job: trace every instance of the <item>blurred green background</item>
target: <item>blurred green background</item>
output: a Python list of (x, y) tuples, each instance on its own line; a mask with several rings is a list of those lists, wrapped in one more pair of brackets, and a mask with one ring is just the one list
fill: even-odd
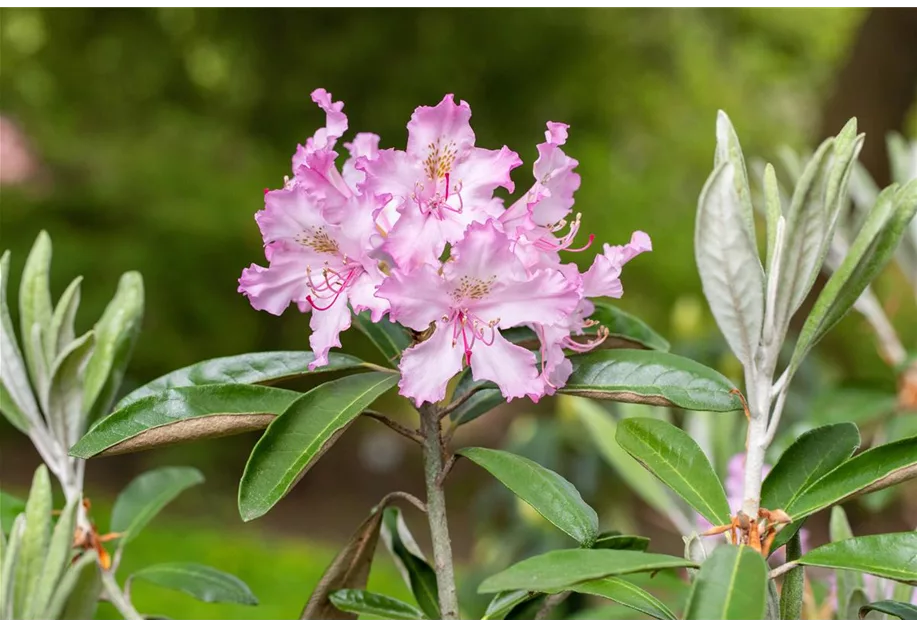
[[(871, 12), (851, 9), (521, 10), (63, 10), (3, 9), (0, 13), (0, 114), (3, 118), (1, 246), (12, 250), (13, 291), (29, 248), (40, 228), (49, 230), (55, 247), (51, 286), (57, 295), (75, 274), (85, 276), (78, 329), (90, 326), (111, 296), (121, 271), (139, 269), (146, 282), (146, 317), (125, 389), (202, 358), (259, 350), (307, 348), (308, 319), (292, 310), (279, 319), (251, 309), (236, 289), (242, 267), (264, 261), (253, 213), (261, 208), (263, 189), (280, 187), (294, 148), (324, 122), (308, 93), (322, 86), (344, 101), (351, 132), (373, 130), (386, 146), (403, 147), (406, 123), (416, 105), (437, 103), (448, 92), (471, 103), (478, 146), (514, 148), (527, 163), (514, 174), (518, 189), (526, 189), (546, 120), (572, 124), (568, 153), (579, 160), (582, 183), (575, 206), (599, 241), (623, 243), (636, 228), (650, 233), (656, 250), (627, 266), (622, 307), (642, 317), (674, 342), (673, 351), (693, 355), (739, 379), (701, 296), (692, 250), (695, 199), (711, 167), (716, 109), (730, 113), (747, 155), (773, 159), (781, 143), (803, 151), (855, 114), (883, 155), (886, 130), (915, 131), (914, 84), (869, 94), (880, 103), (911, 95), (895, 115), (860, 109), (843, 96), (857, 85), (844, 75), (861, 53)], [(332, 544), (346, 538), (371, 504), (392, 488), (421, 490), (419, 461), (396, 437), (371, 425), (352, 430), (276, 512), (243, 528), (234, 509), (235, 489), (253, 436), (189, 445), (168, 451), (89, 463), (88, 493), (103, 503), (141, 469), (164, 463), (194, 464), (206, 472), (209, 487), (183, 499), (162, 531), (137, 541), (139, 554), (204, 561), (250, 577), (256, 594), (299, 594), (281, 608), (273, 602), (247, 616), (292, 616), (333, 552)], [(894, 390), (894, 378), (879, 358), (862, 321), (852, 314), (822, 347), (815, 374), (799, 383), (815, 390), (826, 381), (853, 381)], [(3, 424), (0, 437), (4, 489), (21, 492), (38, 460), (20, 434)], [(914, 303), (897, 298), (902, 278), (890, 270), (878, 284), (907, 346), (917, 345)], [(457, 473), (452, 505), (464, 511), (486, 478), (472, 471)], [(500, 442), (509, 418), (501, 412), (466, 436), (479, 443)], [(473, 529), (460, 511), (456, 529), (460, 560), (470, 557)], [(343, 339), (347, 351), (372, 358), (372, 348), (351, 331)], [(874, 62), (883, 71), (910, 53), (899, 46)], [(219, 616), (215, 608), (180, 607), (174, 617)], [(903, 22), (898, 15), (885, 15), (883, 25)], [(588, 252), (572, 258), (586, 265)]]

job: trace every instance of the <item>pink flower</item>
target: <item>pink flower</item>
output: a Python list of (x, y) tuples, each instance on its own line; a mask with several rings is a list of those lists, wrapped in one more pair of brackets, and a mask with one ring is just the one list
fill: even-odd
[[(387, 210), (391, 224), (384, 247), (398, 265), (406, 271), (428, 263), (435, 263), (448, 243), (458, 242), (470, 224), (484, 222), (503, 213), (502, 200), (492, 195), (498, 186), (513, 191), (510, 171), (521, 163), (516, 153), (505, 147), (499, 150), (488, 150), (474, 147), (475, 137), (470, 125), (471, 109), (465, 101), (457, 105), (450, 93), (436, 107), (417, 107), (407, 127), (409, 135), (406, 151), (390, 149), (381, 151), (377, 159), (361, 161), (356, 167), (367, 172), (363, 192), (392, 195), (392, 205)], [(400, 214), (396, 221), (391, 219), (392, 210)]]
[(573, 311), (579, 300), (576, 285), (571, 283), (559, 271), (545, 268), (529, 273), (511, 250), (511, 241), (491, 223), (473, 224), (453, 247), (451, 257), (438, 271), (433, 265), (423, 265), (405, 273), (395, 269), (376, 294), (392, 303), (390, 318), (417, 331), (424, 331), (434, 324), (432, 336), (404, 352), (400, 364), (402, 375), (400, 388), (403, 395), (413, 398), (417, 404), (439, 401), (444, 397), (448, 380), (463, 368), (463, 359), (470, 365), (474, 380), (493, 380), (507, 399), (529, 395), (534, 401), (542, 395), (543, 387), (533, 353), (504, 339), (499, 330), (538, 321), (548, 323), (560, 322)]

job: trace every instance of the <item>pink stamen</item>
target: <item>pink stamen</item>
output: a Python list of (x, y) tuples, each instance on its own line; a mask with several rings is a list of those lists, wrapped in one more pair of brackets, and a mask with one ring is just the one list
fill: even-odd
[(594, 242), (595, 238), (595, 234), (590, 234), (587, 243), (583, 246), (579, 248), (572, 248), (566, 249), (570, 252), (581, 252), (587, 250)]
[[(312, 280), (311, 276), (308, 276), (308, 283), (313, 293), (313, 295), (307, 295), (306, 299), (313, 308), (319, 311), (326, 311), (334, 306), (339, 297), (344, 293), (359, 269), (354, 267), (342, 281), (340, 286), (332, 286), (328, 279), (328, 273), (331, 273), (340, 279), (340, 274), (332, 270), (325, 268), (323, 272), (323, 276), (325, 280), (326, 288), (322, 290), (317, 289)], [(330, 303), (326, 306), (320, 306), (315, 303), (313, 296), (323, 298), (318, 291), (331, 291), (334, 295)]]

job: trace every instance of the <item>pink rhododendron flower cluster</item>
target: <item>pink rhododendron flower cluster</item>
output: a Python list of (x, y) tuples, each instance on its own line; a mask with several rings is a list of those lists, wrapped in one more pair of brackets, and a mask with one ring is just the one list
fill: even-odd
[[(507, 399), (527, 396), (535, 401), (565, 384), (572, 368), (564, 350), (587, 351), (605, 339), (601, 333), (589, 344), (572, 340), (591, 324), (592, 297), (621, 297), (620, 273), (625, 262), (652, 248), (648, 235), (637, 231), (626, 246), (605, 246), (585, 273), (560, 259), (561, 250), (584, 250), (572, 248), (580, 226), (580, 216), (569, 219), (580, 182), (576, 161), (563, 152), (568, 126), (550, 121), (534, 165), (535, 184), (507, 209), (495, 190), (515, 191), (510, 172), (522, 163), (518, 155), (506, 147), (495, 150), (476, 147), (469, 105), (448, 95), (436, 106), (417, 107), (408, 125), (407, 149), (379, 149), (379, 136), (360, 132), (345, 146), (350, 156), (338, 171), (336, 145), (349, 126), (341, 102), (333, 102), (330, 93), (320, 88), (311, 97), (326, 112), (326, 125), (295, 150), (292, 174), (281, 189), (265, 192), (265, 208), (255, 215), (263, 237), (268, 267), (253, 265), (242, 272), (239, 289), (255, 308), (279, 315), (292, 303), (311, 315), (312, 368), (327, 364), (329, 349), (340, 346), (340, 333), (350, 327), (352, 312), (369, 311), (374, 323), (384, 316), (415, 331), (417, 340), (401, 357), (401, 393), (419, 404), (443, 400), (449, 380), (468, 364), (476, 381), (492, 380)], [(541, 342), (540, 355), (507, 341), (501, 332), (519, 326), (531, 327)]]

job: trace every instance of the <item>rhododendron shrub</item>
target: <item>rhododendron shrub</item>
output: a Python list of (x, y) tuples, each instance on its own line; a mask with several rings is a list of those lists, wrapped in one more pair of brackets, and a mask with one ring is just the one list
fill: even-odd
[[(611, 304), (632, 290), (649, 290), (622, 277), (626, 264), (653, 247), (646, 232), (621, 233), (619, 243), (596, 243), (574, 202), (580, 183), (576, 160), (567, 154), (568, 125), (548, 121), (527, 189), (517, 194), (512, 174), (523, 162), (510, 147), (478, 147), (468, 104), (448, 95), (434, 106), (418, 106), (407, 124), (407, 141), (350, 130), (342, 103), (320, 88), (311, 94), (326, 123), (294, 151), (291, 171), (264, 194), (264, 207), (254, 215), (264, 243), (264, 261), (242, 271), (238, 287), (254, 308), (277, 316), (289, 309), (309, 322), (308, 349), (218, 357), (169, 373), (130, 393), (70, 449), (83, 458), (263, 429), (239, 483), (238, 508), (244, 521), (266, 515), (359, 417), (375, 420), (422, 448), (425, 495), (393, 492), (381, 498), (305, 600), (302, 618), (504, 618), (566, 616), (571, 595), (602, 597), (655, 618), (795, 618), (826, 613), (805, 597), (807, 565), (839, 570), (828, 612), (839, 617), (876, 611), (904, 616), (917, 575), (917, 531), (855, 537), (835, 508), (830, 543), (812, 548), (808, 517), (835, 504), (906, 481), (917, 473), (917, 439), (904, 437), (858, 453), (860, 433), (852, 423), (828, 424), (802, 434), (775, 457), (771, 451), (794, 375), (807, 352), (851, 309), (892, 255), (917, 210), (917, 181), (911, 180), (877, 193), (857, 232), (840, 253), (831, 238), (849, 199), (847, 188), (863, 141), (853, 121), (817, 149), (787, 195), (770, 166), (764, 169), (763, 194), (753, 196), (739, 140), (726, 114), (717, 116), (714, 168), (698, 199), (694, 253), (712, 314), (745, 374), (741, 387), (703, 364), (669, 352), (669, 343), (635, 315)], [(685, 538), (684, 556), (648, 552), (649, 539), (613, 532), (568, 480), (529, 459), (500, 449), (453, 447), (452, 434), (473, 420), (488, 420), (488, 410), (517, 399), (529, 399), (549, 413), (558, 405), (580, 417), (621, 478)], [(446, 501), (450, 471), (457, 462), (478, 464), (569, 539), (569, 548), (534, 555), (482, 580), (480, 609), (459, 608)], [(748, 428), (725, 477), (719, 477), (701, 445), (680, 427), (692, 416), (713, 412)], [(415, 598), (410, 604), (365, 589), (380, 535)], [(673, 609), (625, 575), (671, 570), (688, 604)], [(833, 270), (797, 338), (788, 338), (789, 321), (805, 301), (824, 262)], [(395, 501), (422, 511), (430, 528), (431, 560), (419, 548)], [(342, 351), (341, 334), (354, 325), (378, 348), (379, 358), (368, 362)], [(610, 410), (615, 403), (668, 407), (673, 420), (633, 417), (619, 421)], [(396, 419), (378, 410), (377, 398), (398, 391), (417, 417)], [(282, 382), (322, 372), (328, 380), (303, 393), (282, 387)], [(765, 258), (759, 257), (755, 204), (766, 227)]]

